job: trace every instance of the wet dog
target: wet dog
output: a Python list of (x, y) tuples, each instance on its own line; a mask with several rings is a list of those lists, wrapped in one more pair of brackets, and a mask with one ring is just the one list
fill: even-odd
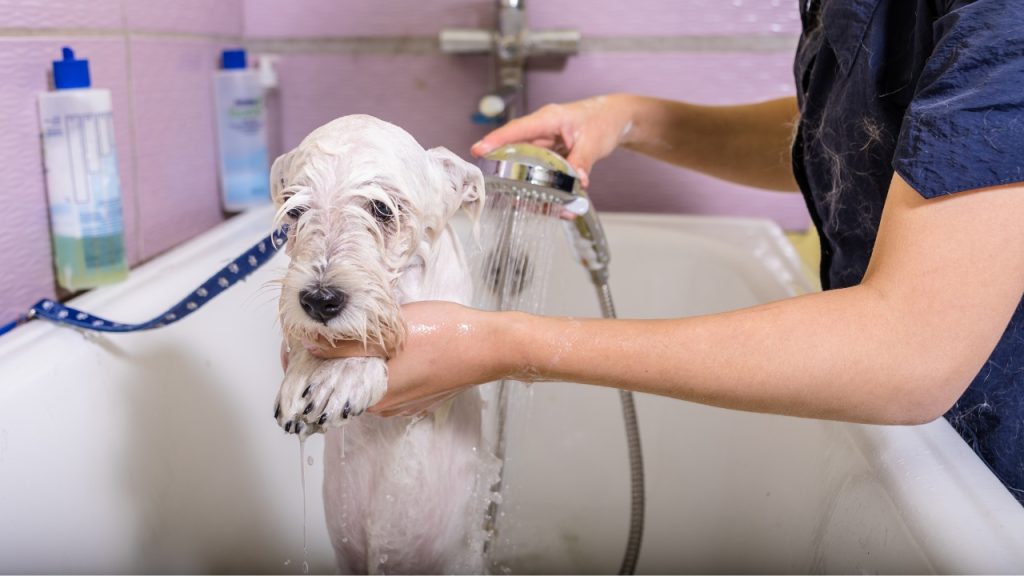
[(368, 115), (342, 116), (310, 133), (298, 147), (273, 162), (271, 186), (279, 221), (289, 224), (287, 251), (290, 261), (280, 295), (280, 320), (289, 349), (289, 364), (277, 399), (276, 418), (285, 431), (304, 435), (321, 431), (326, 433), (324, 495), (328, 528), (340, 567), (351, 572), (434, 573), (482, 573), (483, 522), (489, 485), (481, 433), (481, 399), (476, 389), (465, 390), (430, 413), (413, 417), (380, 417), (363, 412), (382, 398), (387, 388), (387, 366), (382, 358), (317, 359), (304, 349), (302, 340), (358, 340), (392, 350), (400, 348), (405, 334), (400, 305), (417, 300), (446, 300), (469, 304), (473, 288), (463, 249), (448, 221), (463, 207), (478, 219), (484, 199), (484, 181), (479, 169), (442, 147), (425, 150), (404, 130)]

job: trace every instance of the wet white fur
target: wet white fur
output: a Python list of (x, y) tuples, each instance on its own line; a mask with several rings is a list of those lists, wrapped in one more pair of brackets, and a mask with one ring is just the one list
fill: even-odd
[[(387, 385), (386, 364), (378, 358), (320, 360), (307, 353), (300, 341), (317, 336), (379, 343), (391, 348), (401, 345), (405, 332), (399, 305), (412, 301), (438, 299), (469, 303), (473, 288), (462, 248), (448, 221), (463, 206), (476, 218), (483, 203), (484, 182), (480, 170), (443, 148), (425, 150), (402, 129), (367, 115), (341, 117), (310, 133), (296, 149), (276, 159), (271, 171), (272, 196), (279, 207), (278, 220), (291, 224), (286, 250), (291, 259), (280, 297), (280, 320), (291, 350), (288, 368), (279, 395), (279, 424), (302, 422), (302, 433), (326, 432), (324, 493), (327, 523), (341, 570), (356, 572), (423, 573), (479, 573), (483, 571), (481, 529), (490, 481), (481, 438), (481, 402), (477, 390), (465, 391), (432, 413), (418, 418), (384, 418), (361, 413), (383, 396)], [(343, 290), (350, 298), (343, 312), (324, 325), (307, 316), (299, 304), (299, 291), (320, 284)], [(398, 218), (392, 226), (379, 223), (368, 206), (372, 200), (384, 202)], [(287, 215), (295, 208), (306, 209), (297, 220)], [(311, 400), (315, 408), (308, 414), (302, 413)], [(328, 416), (322, 427), (317, 423), (325, 411)], [(343, 417), (347, 401), (350, 415)]]

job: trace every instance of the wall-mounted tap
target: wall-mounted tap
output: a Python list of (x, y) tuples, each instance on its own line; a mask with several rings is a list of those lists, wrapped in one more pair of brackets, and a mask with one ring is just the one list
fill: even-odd
[(501, 124), (526, 112), (525, 66), (528, 59), (535, 56), (569, 56), (578, 53), (581, 36), (578, 30), (564, 29), (533, 31), (528, 29), (525, 8), (525, 0), (497, 0), (497, 22), (494, 30), (472, 29), (443, 29), (439, 38), (442, 52), (452, 54), (477, 54), (488, 53), (494, 55), (494, 78), (492, 91), (480, 100), (479, 115), (489, 121)]

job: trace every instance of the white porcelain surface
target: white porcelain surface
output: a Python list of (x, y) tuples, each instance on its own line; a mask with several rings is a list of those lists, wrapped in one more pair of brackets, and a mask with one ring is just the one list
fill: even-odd
[[(286, 261), (282, 257), (177, 326), (135, 335), (89, 336), (35, 321), (0, 340), (0, 572), (303, 572), (303, 502), (298, 441), (281, 433), (270, 416), (279, 379), (276, 290), (266, 282), (279, 275)], [(647, 522), (639, 572), (1024, 572), (1024, 511), (943, 420), (921, 427), (872, 427), (735, 412), (642, 395), (637, 400), (647, 469)], [(568, 384), (534, 385), (532, 405), (511, 443), (502, 531), (496, 546), (501, 564), (517, 572), (615, 572), (624, 549), (628, 515), (628, 476), (617, 394), (612, 390)], [(612, 247), (612, 286), (620, 317), (661, 317), (700, 314), (751, 305), (806, 291), (795, 256), (774, 226), (762, 221), (607, 214), (602, 219)], [(163, 310), (268, 231), (269, 211), (261, 210), (235, 219), (133, 272), (129, 282), (83, 295), (72, 304), (118, 321), (141, 321)], [(558, 248), (548, 312), (597, 316), (598, 307), (587, 277), (565, 248)], [(313, 572), (334, 571), (320, 503), (320, 438), (305, 445), (315, 465), (306, 465), (307, 559)]]

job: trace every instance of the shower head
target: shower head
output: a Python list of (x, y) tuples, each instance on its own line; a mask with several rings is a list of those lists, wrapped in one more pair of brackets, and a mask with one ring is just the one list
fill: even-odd
[(529, 144), (521, 143), (503, 146), (481, 159), (480, 166), (485, 178), (487, 193), (512, 197), (517, 201), (557, 205), (560, 209), (555, 214), (562, 214), (570, 234), (570, 241), (582, 265), (590, 272), (593, 282), (598, 285), (606, 284), (608, 279), (607, 265), (610, 259), (608, 244), (596, 212), (579, 182), (576, 172), (566, 159), (550, 150)]

